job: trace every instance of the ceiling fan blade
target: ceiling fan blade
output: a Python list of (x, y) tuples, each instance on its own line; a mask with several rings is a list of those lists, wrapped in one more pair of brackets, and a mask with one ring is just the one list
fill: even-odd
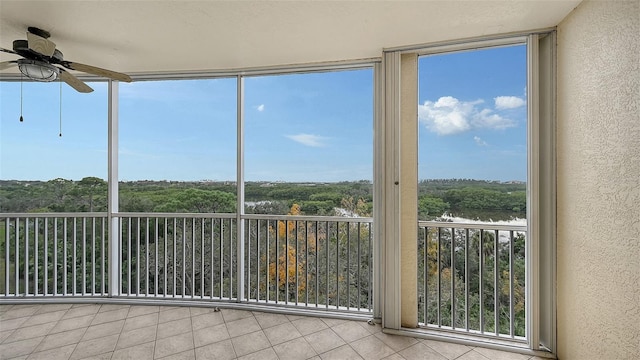
[(115, 80), (126, 82), (132, 82), (132, 79), (128, 75), (121, 73), (97, 67), (74, 62), (64, 61), (59, 64), (69, 69), (80, 71), (91, 74), (109, 78)]
[(18, 55), (18, 53), (12, 50), (1, 48), (0, 47), (0, 52), (2, 52), (14, 54)]
[(7, 61), (5, 62), (0, 62), (0, 70), (4, 70), (6, 69), (17, 65), (17, 61)]
[(27, 31), (28, 48), (38, 53), (49, 57), (53, 56), (56, 48), (56, 44), (51, 41), (47, 39)]
[(62, 81), (63, 81), (73, 88), (79, 92), (84, 93), (89, 93), (94, 90), (82, 81), (68, 72), (60, 68), (60, 73), (59, 75)]

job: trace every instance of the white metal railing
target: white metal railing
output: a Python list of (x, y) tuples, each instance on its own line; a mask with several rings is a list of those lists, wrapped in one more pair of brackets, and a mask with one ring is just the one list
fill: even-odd
[(121, 296), (188, 299), (231, 300), (236, 299), (236, 290), (234, 286), (236, 260), (236, 214), (213, 214), (173, 213), (169, 214), (153, 213), (120, 213), (121, 265), (121, 287), (120, 292)]
[(524, 342), (526, 334), (525, 277), (525, 258), (526, 226), (477, 223), (460, 223), (429, 221), (419, 221), (418, 256), (418, 265), (419, 323), (423, 327), (493, 338), (508, 339)]
[[(242, 215), (244, 247), (238, 247), (238, 214), (146, 213), (119, 213), (111, 216), (118, 221), (118, 232), (111, 237), (119, 241), (120, 249), (119, 268), (120, 288), (116, 296), (131, 298), (249, 302), (264, 305), (290, 306), (343, 311), (372, 312), (372, 218), (362, 218), (267, 215)], [(108, 217), (107, 213), (6, 213), (0, 215), (0, 247), (1, 254), (0, 298), (23, 297), (106, 297), (111, 293), (108, 288), (109, 248)], [(244, 286), (244, 298), (238, 299), (239, 286)], [(244, 256), (238, 257), (238, 248), (244, 248)]]
[(351, 311), (372, 311), (372, 282), (373, 278), (372, 257), (372, 218), (252, 215), (244, 215), (245, 227), (245, 250), (246, 300), (259, 303), (278, 304)]
[(1, 270), (4, 274), (0, 276), (2, 296), (106, 296), (108, 290), (106, 277), (108, 264), (107, 253), (107, 215), (103, 213), (61, 213), (35, 214), (1, 214), (0, 227), (1, 261)]

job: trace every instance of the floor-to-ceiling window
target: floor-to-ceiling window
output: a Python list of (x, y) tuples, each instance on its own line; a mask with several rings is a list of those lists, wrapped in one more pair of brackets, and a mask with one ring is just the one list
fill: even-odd
[(410, 328), (421, 328), (410, 334), (445, 336), (462, 339), (477, 334), (497, 347), (512, 346), (547, 351), (555, 348), (555, 308), (554, 303), (555, 257), (554, 52), (555, 34), (551, 32), (400, 49), (385, 52), (385, 88), (386, 142), (384, 163), (391, 172), (384, 183), (386, 207), (393, 210), (385, 213), (384, 262), (385, 282), (383, 324), (392, 331), (402, 333)]
[(106, 82), (88, 82), (94, 92), (80, 93), (60, 82), (45, 83), (24, 81), (0, 82), (0, 213), (28, 213), (27, 217), (5, 218), (0, 224), (0, 288), (5, 293), (19, 293), (36, 295), (53, 294), (80, 294), (102, 292), (104, 288), (106, 229), (105, 216), (107, 209), (107, 113), (108, 105)]
[(299, 304), (338, 309), (372, 309), (372, 234), (371, 219), (373, 208), (373, 68), (358, 69), (289, 74), (266, 75), (246, 77), (244, 84), (244, 169), (247, 268), (246, 266), (247, 299)]
[[(520, 231), (527, 222), (527, 103), (526, 99), (527, 77), (526, 44), (426, 55), (418, 59), (418, 183), (418, 220), (433, 220), (456, 224), (437, 226), (423, 224), (419, 248), (419, 319), (425, 325), (520, 337), (525, 337), (525, 251), (526, 231)], [(501, 224), (502, 230), (470, 224)]]
[(123, 256), (121, 266), (121, 283), (122, 293), (131, 295), (183, 297), (233, 298), (236, 293), (234, 285), (236, 234), (237, 183), (236, 179), (237, 157), (237, 78), (166, 80), (143, 81), (119, 85), (119, 122), (118, 137), (119, 213), (133, 213), (120, 216), (120, 237)]

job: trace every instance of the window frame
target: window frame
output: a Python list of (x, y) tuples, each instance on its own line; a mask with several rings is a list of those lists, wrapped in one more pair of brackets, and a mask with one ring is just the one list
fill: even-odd
[[(500, 341), (482, 340), (483, 345), (500, 349), (542, 355), (556, 352), (556, 246), (555, 103), (555, 50), (556, 36), (553, 28), (539, 31), (395, 48), (385, 50), (383, 58), (384, 80), (384, 125), (379, 129), (384, 132), (385, 145), (381, 162), (389, 171), (385, 174), (383, 183), (384, 201), (385, 210), (380, 221), (384, 229), (381, 238), (383, 252), (382, 265), (384, 291), (382, 298), (384, 312), (382, 316), (383, 330), (388, 333), (424, 337), (434, 337), (425, 331), (417, 330), (405, 317), (413, 313), (402, 307), (414, 305), (405, 299), (413, 294), (412, 289), (406, 287), (402, 281), (402, 267), (408, 260), (402, 256), (401, 248), (411, 248), (415, 238), (412, 231), (402, 220), (401, 212), (417, 213), (417, 207), (412, 205), (418, 195), (406, 181), (414, 175), (417, 182), (417, 162), (410, 161), (417, 156), (417, 115), (403, 109), (408, 106), (418, 109), (417, 65), (403, 60), (410, 57), (526, 44), (527, 51), (527, 187), (526, 308), (526, 348)], [(453, 338), (437, 334), (438, 337), (465, 344), (479, 344), (479, 338)], [(406, 82), (415, 75), (415, 84)]]

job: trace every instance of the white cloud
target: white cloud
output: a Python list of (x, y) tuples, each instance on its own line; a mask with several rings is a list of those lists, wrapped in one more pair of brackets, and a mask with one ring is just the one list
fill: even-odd
[(474, 138), (473, 138), (476, 144), (480, 146), (486, 146), (488, 145), (487, 142), (486, 142), (479, 137), (478, 136), (474, 136)]
[(290, 135), (284, 135), (288, 138), (304, 145), (312, 147), (322, 147), (326, 145), (325, 142), (328, 138), (322, 136), (309, 134), (300, 133), (302, 134)]
[(419, 119), (429, 130), (440, 135), (450, 135), (464, 132), (473, 129), (487, 128), (494, 129), (502, 129), (514, 126), (516, 124), (511, 120), (494, 113), (489, 109), (481, 109), (480, 105), (484, 103), (483, 100), (469, 101), (462, 101), (450, 96), (440, 98), (435, 102), (429, 101), (425, 101), (423, 105), (419, 105), (418, 113)]
[(263, 104), (259, 104), (261, 105), (257, 106), (257, 110), (260, 112), (264, 111), (265, 105)]
[(524, 99), (514, 96), (499, 96), (494, 98), (495, 104), (495, 109), (511, 109), (520, 107), (525, 105), (527, 103)]

